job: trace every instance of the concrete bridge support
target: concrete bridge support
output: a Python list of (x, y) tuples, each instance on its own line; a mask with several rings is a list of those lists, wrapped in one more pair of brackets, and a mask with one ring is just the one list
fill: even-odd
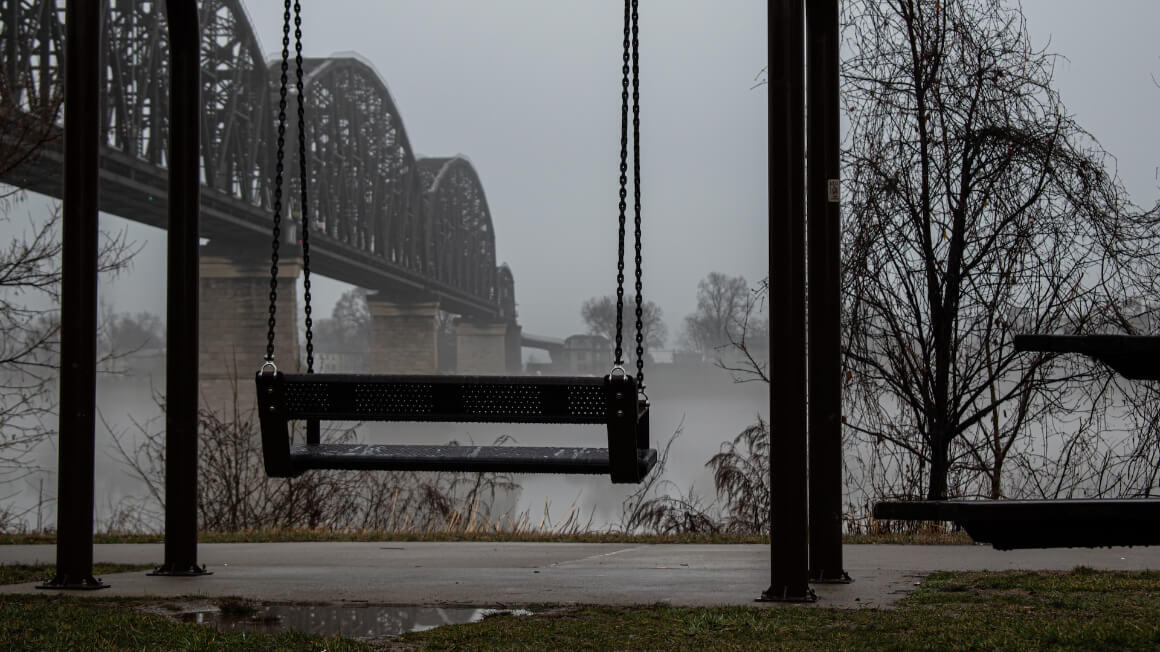
[(506, 356), (506, 370), (508, 374), (519, 374), (523, 372), (522, 353), (522, 329), (515, 321), (509, 323), (506, 335), (505, 352)]
[[(253, 377), (261, 364), (266, 352), (270, 281), (269, 262), (238, 262), (238, 257), (203, 251), (200, 262), (199, 354), (199, 387), (202, 405), (211, 408), (227, 419), (234, 418), (235, 398), (239, 416), (246, 416), (255, 406)], [(301, 259), (284, 257), (280, 259), (275, 341), (275, 362), (281, 371), (296, 372), (302, 367), (297, 330), (299, 312), (296, 297), (296, 281), (301, 270)]]
[(438, 367), (436, 316), (439, 305), (437, 301), (417, 302), (397, 302), (372, 296), (368, 296), (368, 306), (372, 319), (372, 356), (371, 374), (436, 374)]
[[(212, 409), (225, 419), (248, 416), (255, 405), (253, 378), (265, 355), (269, 298), (269, 262), (245, 261), (235, 253), (210, 248), (206, 246), (200, 259), (199, 387), (202, 405)], [(372, 295), (366, 298), (372, 320), (369, 374), (438, 374), (437, 322), (438, 301), (394, 301)], [(483, 321), (463, 319), (457, 323), (456, 373), (483, 375), (521, 373), (521, 328), (513, 321)], [(277, 313), (275, 362), (281, 371), (298, 372), (306, 368), (298, 339), (299, 310), (295, 283), (301, 271), (301, 258), (284, 257), (280, 260)]]
[(518, 374), (521, 369), (520, 346), (520, 327), (512, 321), (487, 322), (460, 320), (457, 324), (457, 373), (464, 374), (495, 375), (504, 374)]

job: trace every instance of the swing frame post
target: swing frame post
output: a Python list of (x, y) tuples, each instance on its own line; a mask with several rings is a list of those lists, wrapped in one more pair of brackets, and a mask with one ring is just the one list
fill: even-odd
[(767, 56), (769, 191), (769, 283), (771, 304), (779, 307), (782, 317), (771, 322), (770, 385), (771, 586), (757, 600), (779, 602), (813, 602), (817, 597), (808, 585), (808, 540), (805, 277), (804, 162), (804, 16), (802, 0), (771, 0), (768, 5)]
[(64, 56), (64, 184), (62, 220), (62, 261), (60, 347), (60, 383), (58, 465), (57, 560), (55, 577), (37, 588), (87, 590), (109, 587), (93, 576), (93, 537), (97, 313), (99, 112), (92, 109), (99, 104), (100, 56), (100, 3), (96, 0), (70, 0), (66, 5)]
[[(101, 6), (94, 0), (69, 1), (66, 6), (64, 156), (65, 187), (62, 232), (62, 291), (57, 574), (38, 588), (90, 590), (109, 587), (92, 575), (93, 547), (98, 238), (98, 208), (100, 128), (99, 113), (90, 109), (99, 104), (101, 69)], [(165, 564), (150, 575), (208, 575), (196, 562), (198, 331), (198, 257), (200, 77), (200, 34), (197, 4), (181, 0), (167, 0), (167, 23), (170, 40), (170, 97), (169, 244), (167, 340), (171, 343), (167, 359)]]
[(840, 272), (840, 156), (838, 0), (812, 0), (806, 7), (807, 108), (807, 191), (808, 380), (809, 508), (809, 574), (811, 583), (848, 583), (852, 580), (843, 567), (842, 540), (842, 508)]
[(165, 539), (163, 564), (148, 575), (156, 576), (198, 576), (212, 574), (197, 563), (197, 487), (199, 296), (200, 99), (200, 31), (197, 4), (186, 0), (166, 0), (166, 19), (170, 43), (170, 106), (167, 303), (167, 348), (166, 386)]

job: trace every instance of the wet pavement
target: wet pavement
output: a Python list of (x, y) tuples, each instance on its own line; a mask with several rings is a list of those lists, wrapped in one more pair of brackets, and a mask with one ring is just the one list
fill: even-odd
[[(241, 597), (266, 603), (309, 602), (317, 604), (503, 608), (550, 603), (619, 605), (659, 603), (694, 606), (750, 605), (769, 584), (770, 550), (766, 545), (733, 545), (538, 543), (331, 542), (202, 544), (198, 559), (214, 574), (200, 577), (152, 577), (140, 572), (104, 575), (111, 589), (74, 593), (95, 597), (132, 596), (177, 597)], [(925, 575), (937, 570), (1069, 570), (1077, 566), (1126, 570), (1160, 569), (1160, 548), (1061, 549), (1001, 552), (982, 546), (845, 545), (844, 562), (853, 584), (815, 584), (819, 605), (845, 608), (888, 607), (915, 588)], [(158, 564), (163, 560), (162, 544), (108, 544), (94, 546), (95, 562)], [(55, 546), (0, 546), (0, 563), (55, 563)], [(35, 584), (0, 586), (0, 593), (35, 592)]]
[(323, 636), (340, 636), (364, 640), (383, 639), (414, 631), (422, 631), (445, 625), (476, 622), (491, 614), (508, 613), (515, 615), (527, 615), (532, 612), (459, 607), (422, 607), (343, 604), (345, 605), (268, 605), (257, 608), (251, 613), (240, 613), (207, 605), (195, 610), (185, 610), (176, 617), (181, 621), (214, 627), (223, 631), (237, 631), (275, 633), (285, 631), (294, 631)]

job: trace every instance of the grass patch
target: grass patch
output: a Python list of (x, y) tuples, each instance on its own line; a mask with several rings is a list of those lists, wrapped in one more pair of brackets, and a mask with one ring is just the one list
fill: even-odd
[[(233, 532), (202, 532), (198, 534), (198, 543), (316, 542), (510, 542), (575, 543), (672, 544), (768, 544), (768, 535), (690, 533), (671, 535), (659, 535), (600, 532), (550, 534), (489, 532), (419, 532), (345, 531), (298, 529), (264, 529)], [(921, 545), (972, 544), (964, 532), (915, 532), (845, 535), (842, 542), (849, 544), (917, 544)], [(102, 544), (134, 543), (138, 544), (163, 543), (162, 534), (95, 533), (93, 543)], [(54, 534), (0, 534), (0, 545), (47, 545), (57, 543)]]
[(805, 607), (754, 608), (746, 607), (695, 609), (658, 605), (642, 608), (582, 607), (529, 617), (499, 616), (468, 625), (456, 625), (404, 636), (401, 641), (425, 649), (787, 649), (791, 650), (972, 649), (1013, 649), (1028, 650), (1155, 649), (1160, 646), (1160, 572), (1112, 573), (1082, 569), (1065, 573), (940, 573), (932, 576), (894, 610), (845, 610)]
[(367, 645), (349, 639), (316, 636), (295, 632), (272, 634), (249, 632), (222, 632), (206, 626), (178, 622), (166, 616), (142, 612), (143, 600), (102, 601), (95, 599), (53, 595), (14, 595), (0, 597), (0, 649), (71, 650), (110, 649), (159, 650), (323, 650), (338, 651), (375, 649)]
[(448, 626), (404, 636), (388, 644), (365, 644), (347, 639), (288, 634), (225, 633), (141, 611), (146, 601), (14, 594), (0, 598), (0, 649), (326, 649), (330, 650), (409, 649), (784, 649), (792, 650), (989, 649), (1041, 650), (1152, 649), (1160, 648), (1160, 572), (1101, 572), (1079, 567), (1071, 572), (950, 572), (934, 574), (893, 610), (843, 610), (801, 606), (704, 608), (677, 608), (661, 605), (625, 608), (592, 606), (549, 610), (530, 616), (498, 615), (473, 624)]
[[(55, 564), (0, 564), (0, 584), (5, 585), (47, 581), (54, 577), (56, 568)], [(101, 575), (124, 572), (143, 571), (152, 569), (157, 565), (95, 563), (93, 567), (93, 575), (100, 577)]]

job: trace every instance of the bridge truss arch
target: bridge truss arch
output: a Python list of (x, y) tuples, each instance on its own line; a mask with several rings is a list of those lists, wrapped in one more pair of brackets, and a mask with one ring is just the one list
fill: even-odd
[[(273, 133), (269, 74), (259, 45), (240, 0), (203, 0), (200, 5), (202, 80), (201, 104), (203, 109), (201, 155), (202, 183), (222, 196), (267, 210), (271, 205), (270, 183), (272, 163), (269, 151)], [(102, 133), (102, 167), (107, 171), (141, 181), (142, 194), (153, 196), (143, 188), (153, 188), (167, 166), (169, 103), (169, 46), (164, 3), (139, 0), (103, 0), (102, 101), (98, 108)], [(61, 124), (63, 116), (58, 110), (63, 87), (63, 0), (0, 0), (0, 71), (0, 106)], [(165, 217), (156, 210), (133, 210), (133, 199), (121, 197), (118, 208), (127, 209), (130, 217), (162, 227)], [(32, 180), (31, 188), (54, 195), (53, 181)], [(58, 176), (47, 169), (38, 172)]]
[(63, 25), (64, 5), (54, 0), (0, 0), (0, 54), (3, 58), (3, 65), (0, 69), (0, 106), (5, 112), (5, 120), (16, 118), (9, 112), (20, 111), (42, 119), (56, 120), (61, 98), (61, 77), (59, 73), (63, 65)]
[[(421, 190), (414, 154), (397, 107), (381, 78), (370, 66), (354, 56), (304, 60), (304, 91), (306, 99), (306, 149), (312, 163), (308, 168), (311, 230), (345, 245), (372, 254), (389, 263), (417, 273), (424, 273), (430, 260), (426, 245), (429, 236), (418, 210)], [(288, 166), (293, 170), (294, 163), (288, 157)], [(293, 116), (293, 106), (287, 110)]]
[(423, 215), (431, 234), (432, 275), (444, 283), (479, 296), (486, 296), (496, 303), (501, 300), (498, 286), (493, 221), (482, 184), (474, 167), (464, 156), (442, 158), (427, 158), (419, 160), (419, 168), (423, 181)]
[[(398, 108), (377, 71), (355, 56), (305, 60), (306, 140), (309, 159), (309, 193), (314, 270), (338, 280), (407, 297), (437, 297), (447, 311), (481, 317), (514, 316), (511, 274), (496, 267), (493, 221), (480, 180), (470, 163), (461, 157), (417, 161)], [(201, 0), (198, 10), (202, 35), (201, 225), (203, 236), (245, 252), (258, 251), (258, 243), (269, 243), (273, 198), (279, 65), (265, 60), (241, 0)], [(169, 47), (164, 3), (145, 0), (102, 0), (103, 18), (101, 124), (102, 210), (164, 229), (168, 220), (162, 199), (168, 194)], [(5, 119), (38, 122), (45, 133), (59, 128), (63, 69), (64, 0), (0, 0), (0, 109)], [(50, 140), (46, 148), (3, 180), (47, 195), (62, 196), (60, 139)], [(288, 108), (286, 218), (291, 224), (301, 217), (297, 188), (295, 99), (292, 91)]]
[[(255, 206), (271, 206), (269, 182), (272, 111), (267, 66), (240, 0), (203, 0), (200, 5), (202, 80), (201, 102), (202, 106), (201, 155), (202, 183), (216, 191)], [(107, 5), (104, 47), (105, 92), (100, 114), (105, 143), (111, 151), (167, 169), (169, 100), (168, 41), (164, 3), (133, 0), (110, 0)]]

